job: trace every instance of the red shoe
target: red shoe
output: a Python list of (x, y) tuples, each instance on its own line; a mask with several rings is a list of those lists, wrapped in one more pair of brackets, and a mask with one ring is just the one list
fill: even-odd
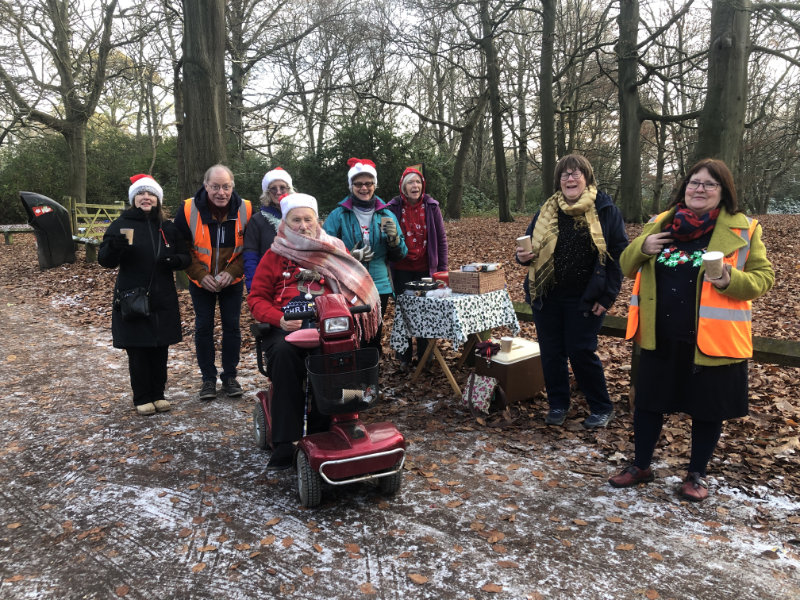
[(643, 470), (631, 464), (619, 474), (608, 479), (608, 483), (613, 487), (618, 488), (632, 487), (641, 483), (647, 483), (654, 480), (654, 474), (651, 467)]
[(694, 502), (700, 502), (708, 497), (708, 483), (698, 472), (690, 472), (685, 479), (683, 484), (680, 488), (679, 492), (680, 496), (687, 500)]

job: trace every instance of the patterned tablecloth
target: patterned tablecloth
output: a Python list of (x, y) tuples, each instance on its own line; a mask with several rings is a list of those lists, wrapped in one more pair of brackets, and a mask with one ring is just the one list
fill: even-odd
[(483, 294), (455, 294), (442, 298), (420, 297), (402, 294), (397, 296), (394, 323), (390, 338), (390, 347), (400, 353), (408, 348), (408, 337), (419, 337), (451, 340), (454, 350), (467, 341), (469, 334), (490, 330), (497, 327), (510, 326), (516, 335), (520, 329), (512, 302), (507, 291), (503, 289)]

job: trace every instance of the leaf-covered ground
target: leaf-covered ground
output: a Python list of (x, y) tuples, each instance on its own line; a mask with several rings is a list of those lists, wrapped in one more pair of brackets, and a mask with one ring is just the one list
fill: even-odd
[[(800, 411), (798, 369), (751, 363), (751, 416), (728, 424), (709, 472), (713, 496), (699, 507), (682, 502), (673, 494), (687, 463), (688, 424), (682, 417), (671, 417), (656, 455), (657, 481), (640, 489), (612, 490), (604, 480), (629, 460), (633, 452), (628, 399), (630, 346), (618, 338), (602, 337), (601, 350), (618, 416), (607, 430), (591, 433), (580, 428), (587, 409), (576, 391), (574, 410), (564, 429), (543, 426), (544, 395), (512, 406), (508, 414), (476, 420), (459, 407), (437, 365), (413, 384), (387, 359), (381, 375), (388, 400), (364, 416), (367, 420), (390, 419), (405, 433), (410, 444), (403, 488), (396, 498), (383, 498), (367, 485), (327, 491), (324, 506), (313, 512), (298, 508), (292, 472), (274, 475), (264, 472), (267, 455), (254, 449), (250, 434), (252, 395), (264, 382), (255, 367), (252, 343), (245, 334), (240, 378), (247, 392), (243, 399), (202, 403), (193, 398), (200, 383), (191, 345), (192, 315), (188, 293), (180, 292), (185, 340), (171, 349), (169, 395), (175, 410), (144, 420), (131, 411), (125, 354), (110, 347), (110, 300), (115, 272), (82, 262), (40, 272), (32, 236), (24, 233), (0, 249), (0, 411), (0, 598), (130, 597), (264, 598), (751, 598), (800, 596), (800, 481), (796, 472)], [(777, 273), (776, 287), (755, 305), (755, 334), (799, 341), (797, 295), (800, 266), (793, 247), (800, 220), (797, 216), (763, 217), (766, 244)], [(527, 220), (505, 225), (488, 218), (448, 223), (452, 267), (475, 260), (504, 262), (511, 298), (521, 300), (522, 270), (512, 260), (513, 240), (525, 230)], [(624, 315), (629, 281), (614, 312)], [(535, 340), (533, 325), (523, 324), (523, 335)], [(469, 371), (454, 372), (462, 385)], [(457, 353), (448, 347), (445, 354), (453, 363)]]

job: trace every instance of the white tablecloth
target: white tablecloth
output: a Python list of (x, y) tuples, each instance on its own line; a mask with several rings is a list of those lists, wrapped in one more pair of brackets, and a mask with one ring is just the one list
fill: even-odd
[(508, 326), (516, 333), (521, 330), (508, 291), (504, 289), (482, 294), (455, 294), (442, 298), (421, 297), (401, 294), (396, 299), (394, 323), (390, 338), (390, 347), (397, 352), (402, 352), (408, 348), (408, 337), (419, 337), (433, 339), (450, 339), (455, 350), (465, 342), (470, 334), (490, 330), (497, 327)]

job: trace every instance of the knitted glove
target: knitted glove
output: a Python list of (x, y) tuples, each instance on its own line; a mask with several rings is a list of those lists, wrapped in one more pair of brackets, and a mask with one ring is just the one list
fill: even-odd
[(396, 247), (399, 243), (397, 227), (393, 220), (386, 219), (383, 224), (383, 231), (387, 238), (387, 242), (390, 247)]
[(355, 247), (351, 252), (352, 256), (358, 260), (363, 263), (367, 263), (371, 261), (374, 256), (374, 252), (368, 244), (362, 248)]
[(121, 233), (114, 236), (109, 236), (109, 244), (112, 249), (116, 251), (123, 251), (130, 247), (129, 246), (127, 236)]

